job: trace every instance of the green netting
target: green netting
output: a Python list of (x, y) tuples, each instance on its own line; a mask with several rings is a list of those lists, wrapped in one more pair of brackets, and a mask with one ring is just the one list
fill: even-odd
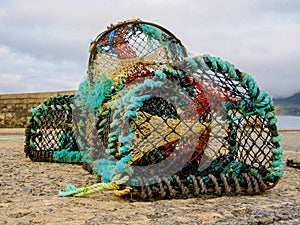
[[(69, 98), (74, 99), (73, 110), (64, 109), (53, 119), (48, 107), (40, 106), (36, 109), (27, 129), (26, 142), (26, 153), (34, 161), (41, 158), (37, 153), (46, 152), (51, 153), (51, 161), (86, 162), (94, 174), (102, 178), (101, 183), (79, 189), (69, 185), (66, 192), (60, 192), (60, 196), (79, 196), (102, 190), (114, 190), (118, 196), (135, 196), (148, 199), (247, 193), (251, 194), (263, 192), (275, 186), (283, 173), (282, 160), (282, 150), (271, 96), (258, 87), (254, 79), (248, 74), (237, 69), (228, 62), (209, 55), (191, 56), (177, 38), (167, 30), (157, 25), (137, 20), (130, 20), (110, 27), (98, 36), (91, 45), (88, 74), (84, 82), (80, 85), (78, 94)], [(59, 128), (59, 132), (54, 134), (52, 129), (67, 123), (68, 129)], [(63, 143), (57, 139), (53, 136), (63, 136)], [(54, 138), (55, 144), (48, 146)], [(70, 126), (70, 115), (73, 121)], [(44, 133), (44, 129), (51, 130)]]
[(33, 116), (29, 118), (25, 130), (25, 153), (32, 161), (49, 162), (63, 162), (82, 163), (81, 155), (73, 136), (72, 111), (74, 99), (74, 95), (65, 95), (63, 96), (58, 96), (52, 97), (46, 100), (37, 107), (32, 110)]

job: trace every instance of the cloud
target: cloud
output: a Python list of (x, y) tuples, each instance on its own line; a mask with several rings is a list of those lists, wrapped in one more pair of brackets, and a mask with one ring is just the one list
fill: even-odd
[(80, 79), (84, 74), (84, 70), (81, 65), (76, 64), (72, 61), (63, 61), (59, 62), (44, 61), (29, 55), (17, 53), (6, 47), (0, 47), (0, 61), (2, 65), (0, 75), (0, 93), (16, 93), (59, 90), (72, 89), (76, 89), (79, 83)]
[[(252, 74), (257, 81), (259, 85), (275, 96), (286, 96), (299, 91), (299, 75), (300, 69), (297, 63), (299, 58), (300, 46), (298, 42), (300, 38), (300, 15), (297, 10), (300, 6), (300, 2), (296, 0), (263, 0), (243, 1), (229, 0), (225, 2), (213, 0), (126, 0), (97, 1), (91, 0), (82, 1), (76, 0), (54, 0), (50, 1), (42, 0), (2, 0), (2, 5), (0, 11), (0, 75), (22, 77), (18, 82), (14, 82), (10, 87), (0, 83), (0, 93), (58, 90), (63, 89), (76, 88), (87, 68), (89, 42), (112, 23), (134, 18), (140, 18), (147, 21), (155, 22), (165, 27), (175, 34), (192, 53), (196, 55), (208, 53), (220, 57), (233, 63), (239, 68)], [(284, 78), (284, 82), (279, 82)]]

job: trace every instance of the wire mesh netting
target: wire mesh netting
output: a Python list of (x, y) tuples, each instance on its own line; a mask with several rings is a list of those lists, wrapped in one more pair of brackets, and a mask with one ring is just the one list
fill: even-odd
[(35, 130), (27, 135), (27, 148), (26, 153), (33, 160), (41, 159), (41, 152), (51, 153), (51, 161), (62, 162), (83, 162), (89, 165), (90, 169), (102, 179), (101, 183), (80, 189), (68, 185), (66, 192), (61, 192), (60, 196), (78, 196), (102, 190), (113, 189), (118, 196), (136, 196), (145, 199), (198, 196), (208, 194), (216, 195), (238, 193), (246, 193), (251, 194), (263, 192), (276, 185), (282, 174), (282, 153), (272, 100), (268, 94), (258, 88), (256, 83), (250, 75), (237, 69), (230, 63), (208, 55), (192, 56), (172, 33), (158, 25), (137, 20), (130, 20), (110, 27), (98, 36), (91, 45), (88, 74), (84, 82), (80, 85), (78, 95), (69, 97), (67, 102), (63, 103), (59, 96), (55, 100), (58, 105), (72, 105), (72, 107), (62, 107), (59, 113), (49, 110), (44, 111), (44, 106), (35, 111), (27, 130)]

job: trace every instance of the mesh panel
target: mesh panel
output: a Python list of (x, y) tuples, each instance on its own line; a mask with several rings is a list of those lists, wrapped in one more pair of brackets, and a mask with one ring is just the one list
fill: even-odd
[(181, 60), (187, 55), (184, 48), (178, 39), (166, 30), (156, 25), (143, 22), (133, 21), (117, 25), (100, 34), (96, 41), (92, 43), (92, 48), (89, 63), (89, 79), (93, 82), (96, 76), (103, 79), (103, 76), (116, 80), (123, 79), (124, 76), (132, 76), (132, 70), (140, 72), (139, 76), (143, 76), (146, 71), (144, 67), (148, 65), (148, 69), (161, 69), (164, 64)]
[[(218, 195), (237, 193), (253, 194), (265, 191), (275, 186), (282, 175), (282, 151), (279, 141), (274, 110), (271, 98), (268, 94), (258, 88), (256, 83), (250, 75), (237, 69), (231, 64), (218, 58), (207, 55), (192, 57), (173, 34), (158, 25), (137, 20), (132, 20), (112, 26), (98, 36), (92, 44), (87, 78), (80, 86), (78, 95), (74, 104), (77, 108), (73, 112), (73, 129), (69, 125), (70, 110), (55, 112), (48, 111), (45, 115), (38, 110), (31, 120), (31, 126), (36, 128), (27, 141), (31, 147), (25, 152), (50, 152), (43, 150), (50, 149), (59, 153), (66, 143), (70, 150), (75, 147), (74, 139), (69, 135), (69, 140), (62, 145), (60, 139), (66, 134), (74, 134), (80, 149), (81, 160), (90, 164), (94, 173), (101, 177), (103, 183), (118, 184), (118, 195), (123, 196), (130, 195), (148, 199), (198, 196), (208, 194)], [(83, 193), (93, 193), (96, 187), (89, 189), (83, 189)], [(76, 195), (72, 187), (71, 195)]]
[(74, 95), (66, 95), (64, 96), (59, 96), (50, 98), (33, 110), (33, 115), (28, 121), (27, 125), (25, 129), (26, 131), (25, 152), (28, 157), (34, 161), (44, 161), (48, 162), (55, 161), (59, 162), (59, 159), (55, 159), (54, 154), (59, 151), (65, 150), (72, 151), (78, 151), (77, 145), (73, 138), (72, 117), (72, 106), (74, 99)]
[[(280, 144), (271, 138), (278, 137), (277, 130), (273, 123), (274, 119), (273, 107), (271, 102), (264, 103), (266, 97), (261, 97), (264, 93), (254, 93), (257, 87), (251, 83), (251, 79), (246, 80), (245, 75), (228, 63), (213, 57), (204, 57), (186, 58), (175, 50), (175, 46), (161, 44), (168, 39), (167, 35), (162, 36), (163, 41), (158, 38), (149, 43), (149, 34), (144, 33), (141, 24), (123, 24), (123, 26), (110, 29), (96, 41), (99, 47), (94, 47), (95, 53), (91, 52), (90, 71), (90, 81), (96, 76), (105, 75), (110, 79), (116, 82), (114, 87), (116, 91), (108, 101), (108, 105), (118, 104), (127, 98), (125, 93), (139, 86), (143, 86), (145, 80), (156, 80), (158, 74), (163, 75), (163, 86), (158, 88), (151, 88), (151, 93), (144, 90), (135, 95), (142, 97), (148, 94), (152, 97), (143, 100), (141, 106), (131, 109), (137, 114), (124, 121), (122, 127), (131, 131), (134, 136), (131, 141), (123, 142), (116, 138), (112, 141), (108, 136), (116, 130), (110, 126), (109, 132), (103, 133), (101, 138), (107, 140), (114, 150), (108, 151), (118, 162), (130, 155), (131, 159), (126, 163), (134, 168), (134, 174), (130, 184), (138, 184), (135, 191), (145, 198), (159, 196), (165, 191), (173, 188), (177, 194), (183, 194), (183, 189), (189, 193), (198, 185), (203, 186), (203, 192), (218, 193), (216, 186), (223, 192), (230, 190), (234, 192), (255, 192), (262, 191), (273, 186), (278, 180), (270, 175), (275, 160), (274, 149), (280, 149)], [(120, 111), (122, 115), (126, 114), (127, 105), (120, 105), (119, 107), (113, 106), (114, 110)], [(176, 96), (165, 95), (169, 89), (177, 89)], [(105, 61), (107, 55), (114, 58), (111, 64)], [(113, 123), (116, 118), (111, 117), (108, 123)], [(130, 132), (118, 134), (127, 137)], [(180, 43), (174, 38), (171, 43)], [(98, 51), (105, 46), (107, 51)], [(176, 85), (168, 85), (166, 80)], [(163, 178), (168, 178), (170, 186)], [(169, 100), (175, 96), (178, 100)], [(155, 195), (154, 189), (160, 190)], [(106, 69), (105, 65), (110, 68), (110, 72)], [(117, 61), (120, 66), (115, 66)]]

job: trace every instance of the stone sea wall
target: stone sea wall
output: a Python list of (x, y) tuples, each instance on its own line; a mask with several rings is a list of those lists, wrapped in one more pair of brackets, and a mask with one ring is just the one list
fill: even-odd
[(66, 94), (70, 95), (75, 93), (75, 91), (59, 91), (57, 92), (43, 92), (35, 93), (13, 94), (6, 94), (0, 95), (0, 128), (13, 128), (24, 127), (27, 121), (27, 117), (31, 116), (31, 109), (36, 107), (46, 99), (53, 96), (62, 95)]

